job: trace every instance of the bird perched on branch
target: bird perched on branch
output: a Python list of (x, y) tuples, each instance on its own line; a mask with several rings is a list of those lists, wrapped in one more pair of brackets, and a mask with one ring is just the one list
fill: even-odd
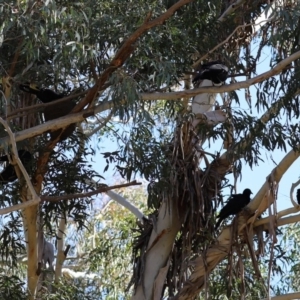
[[(15, 181), (17, 179), (17, 175), (15, 169), (15, 167), (11, 164), (9, 163), (0, 174), (0, 183), (5, 184)], [(27, 170), (28, 166), (28, 165), (32, 158), (32, 157), (31, 153), (25, 150), (19, 150), (18, 153), (18, 155), (22, 163)], [(0, 157), (0, 162), (9, 162), (9, 159), (7, 155), (5, 155)]]
[(223, 220), (230, 216), (231, 215), (235, 215), (239, 213), (244, 207), (248, 205), (251, 199), (250, 200), (250, 195), (252, 194), (251, 190), (247, 188), (247, 189), (244, 190), (242, 194), (232, 194), (228, 200), (227, 204), (222, 208), (217, 218), (219, 219), (215, 227), (215, 229), (217, 229)]
[(296, 193), (297, 202), (300, 206), (300, 189), (297, 189), (297, 195)]
[[(200, 65), (197, 75), (193, 78), (193, 83), (195, 87), (213, 86), (220, 86), (224, 84), (228, 76), (228, 67), (221, 62), (222, 61), (216, 60), (218, 61), (214, 61), (204, 64)], [(195, 115), (204, 113), (212, 110), (213, 105), (215, 104), (216, 98), (216, 93), (203, 93), (194, 97), (192, 101), (192, 111)]]
[[(62, 98), (66, 96), (63, 94), (59, 94), (49, 89), (42, 89), (38, 88), (35, 84), (30, 84), (24, 83), (26, 84), (20, 84), (19, 87), (22, 91), (36, 95), (39, 100), (44, 103), (49, 103)], [(46, 107), (44, 111), (44, 115), (45, 121), (53, 120), (54, 119), (59, 118), (66, 115), (71, 112), (75, 105), (72, 101), (66, 101), (52, 106)], [(71, 124), (66, 127), (64, 131), (60, 137), (60, 141), (67, 139), (73, 132), (77, 126), (75, 124)], [(50, 133), (52, 141), (59, 136), (63, 129), (60, 129)]]
[(228, 72), (229, 70), (227, 66), (223, 64), (223, 62), (219, 60), (215, 61), (214, 61), (204, 64), (201, 65), (198, 71), (198, 74), (194, 77), (193, 82), (194, 84), (198, 82), (200, 80), (208, 80), (212, 81), (212, 85), (216, 86), (224, 84), (228, 76)]

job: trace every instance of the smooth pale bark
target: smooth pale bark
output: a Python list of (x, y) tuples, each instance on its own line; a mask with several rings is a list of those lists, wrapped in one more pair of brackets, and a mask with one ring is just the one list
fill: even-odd
[(283, 295), (277, 296), (272, 297), (268, 299), (268, 298), (261, 299), (264, 300), (290, 300), (294, 299), (295, 300), (300, 299), (300, 292), (294, 292), (296, 293), (291, 293)]
[(262, 201), (265, 197), (266, 192), (269, 190), (269, 183), (268, 179), (270, 178), (272, 180), (277, 182), (278, 183), (281, 179), (283, 175), (294, 162), (299, 158), (300, 152), (296, 152), (292, 150), (291, 150), (273, 170), (268, 177), (266, 181), (253, 199), (248, 206), (253, 212), (261, 205), (263, 205), (262, 209), (267, 208), (267, 206), (268, 202), (266, 198), (263, 204)]
[(145, 268), (142, 280), (143, 281), (138, 287), (135, 294), (132, 298), (134, 300), (138, 300), (153, 299), (154, 285), (155, 280), (162, 270), (166, 267), (168, 260), (176, 235), (180, 228), (181, 224), (177, 211), (170, 198), (169, 204), (165, 200), (160, 209), (158, 217), (153, 229), (148, 246), (148, 250), (146, 256)]
[(63, 264), (66, 258), (63, 248), (64, 246), (64, 237), (66, 230), (66, 220), (62, 213), (61, 218), (59, 223), (59, 227), (57, 231), (57, 254), (55, 272), (55, 282), (58, 283), (60, 278), (61, 278)]
[(136, 207), (132, 204), (126, 199), (120, 195), (112, 191), (107, 191), (106, 193), (110, 198), (118, 203), (127, 209), (132, 213), (133, 213), (142, 223), (144, 218), (147, 219), (147, 217)]
[[(205, 254), (201, 255), (196, 259), (192, 263), (195, 269), (178, 294), (172, 299), (181, 300), (191, 299), (196, 295), (205, 287), (205, 282), (206, 278), (213, 269), (228, 255), (230, 248), (230, 227), (225, 227), (218, 238), (218, 242), (212, 245)], [(300, 154), (300, 152), (290, 151), (272, 171), (259, 191), (247, 207), (254, 213), (259, 207), (260, 211), (265, 210), (268, 206), (268, 197), (266, 197), (266, 193), (268, 192), (270, 183), (269, 178), (278, 183), (284, 174), (292, 164), (296, 161)], [(243, 213), (238, 220), (238, 230), (240, 231), (244, 228), (247, 221)]]
[(30, 300), (34, 300), (38, 280), (37, 271), (38, 266), (37, 255), (37, 206), (32, 206), (23, 210), (24, 217), (23, 219), (25, 222), (25, 229), (27, 232), (27, 281), (28, 289), (30, 296)]

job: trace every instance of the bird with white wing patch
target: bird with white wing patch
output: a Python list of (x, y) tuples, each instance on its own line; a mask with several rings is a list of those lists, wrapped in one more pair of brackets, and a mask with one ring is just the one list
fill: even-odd
[[(218, 60), (219, 61), (214, 61), (201, 65), (197, 72), (197, 75), (193, 78), (193, 83), (195, 87), (213, 86), (220, 86), (224, 84), (228, 76), (228, 67)], [(200, 114), (204, 114), (207, 112), (211, 111), (216, 101), (217, 93), (204, 93), (197, 95), (193, 98), (192, 103), (192, 111), (196, 116)], [(193, 123), (194, 127), (199, 123), (196, 119)]]

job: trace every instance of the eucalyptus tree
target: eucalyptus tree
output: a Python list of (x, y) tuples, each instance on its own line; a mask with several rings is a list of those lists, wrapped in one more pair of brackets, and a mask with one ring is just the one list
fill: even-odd
[[(211, 272), (228, 257), (229, 270), (239, 263), (239, 268), (229, 274), (232, 281), (241, 280), (241, 294), (250, 297), (251, 283), (250, 268), (245, 270), (243, 263), (244, 254), (249, 256), (256, 276), (261, 276), (262, 271), (256, 257), (264, 257), (262, 231), (269, 222), (269, 233), (273, 242), (270, 247), (269, 267), (271, 271), (276, 238), (275, 222), (277, 186), (284, 173), (299, 156), (299, 126), (297, 122), (299, 115), (298, 87), (299, 79), (299, 1), (204, 1), (200, 0), (160, 1), (48, 1), (20, 1), (13, 3), (1, 2), (0, 55), (2, 83), (1, 113), (1, 149), (12, 154), (10, 164), (14, 164), (19, 179), (11, 184), (4, 185), (2, 191), (2, 211), (1, 253), (5, 272), (12, 276), (11, 284), (18, 285), (26, 270), (28, 297), (60, 297), (58, 284), (63, 276), (62, 268), (69, 251), (64, 242), (68, 237), (68, 224), (74, 224), (80, 233), (87, 226), (93, 195), (109, 191), (104, 172), (113, 166), (117, 174), (129, 182), (137, 176), (147, 179), (148, 205), (152, 213), (147, 217), (136, 209), (130, 210), (138, 213), (138, 235), (133, 235), (133, 269), (130, 289), (133, 299), (158, 299), (164, 296), (176, 299), (193, 299), (208, 285)], [(243, 174), (242, 165), (247, 164), (256, 169), (262, 160), (262, 150), (270, 153), (279, 147), (286, 155), (270, 175), (241, 216), (219, 233), (214, 231), (216, 209), (222, 201), (222, 190), (229, 185), (229, 173), (237, 178)], [(191, 83), (201, 64), (220, 59), (229, 69), (230, 82), (220, 87), (208, 86), (193, 87)], [(101, 174), (97, 173), (87, 159), (97, 151), (89, 143), (90, 136), (97, 136), (101, 148), (106, 138), (115, 141), (118, 147), (104, 154), (107, 164)], [(40, 101), (34, 96), (23, 92), (19, 86), (33, 85), (62, 94), (56, 102)], [(65, 116), (43, 117), (42, 111), (54, 106), (59, 111), (64, 103), (71, 103), (72, 112)], [(211, 107), (208, 112), (197, 114), (193, 108), (192, 98), (201, 95)], [(32, 166), (25, 169), (17, 156), (17, 149), (25, 149), (33, 154)], [(297, 221), (298, 215), (292, 219), (281, 217), (299, 208), (292, 198), (295, 207), (280, 215), (276, 225)], [(76, 131), (65, 140), (59, 137), (65, 132), (57, 130), (75, 123)], [(260, 294), (266, 297), (271, 277), (269, 270), (265, 285), (256, 287)], [(257, 65), (267, 58), (269, 66), (265, 73), (257, 74)], [(255, 221), (267, 207), (273, 215), (269, 218)], [(222, 149), (216, 153), (211, 146), (216, 141), (223, 143)], [(53, 239), (57, 239), (57, 253), (54, 267)], [(26, 268), (19, 264), (21, 255), (26, 256)], [(240, 110), (239, 104), (249, 106), (249, 111)], [(215, 94), (220, 94), (217, 105), (214, 101)], [(104, 286), (99, 296), (106, 296)], [(50, 131), (61, 132), (51, 136)], [(256, 86), (256, 94), (250, 86)], [(244, 95), (237, 93), (242, 88)]]

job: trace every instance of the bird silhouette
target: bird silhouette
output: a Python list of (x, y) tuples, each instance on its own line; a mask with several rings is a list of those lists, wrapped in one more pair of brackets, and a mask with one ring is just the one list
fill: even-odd
[[(24, 83), (26, 84), (20, 84), (19, 87), (22, 91), (36, 95), (39, 100), (44, 103), (49, 103), (62, 98), (66, 96), (63, 94), (59, 94), (49, 89), (40, 89), (34, 84)], [(65, 101), (67, 102), (60, 103), (56, 105), (50, 106), (45, 108), (44, 113), (45, 122), (46, 121), (52, 120), (66, 115), (71, 112), (75, 105), (72, 101)], [(76, 127), (75, 123), (70, 125), (66, 127), (64, 131), (60, 137), (60, 141), (67, 139), (74, 131)], [(52, 141), (57, 138), (61, 134), (62, 129), (60, 129), (50, 133)]]
[[(0, 174), (0, 183), (5, 184), (15, 181), (17, 179), (17, 175), (15, 169), (15, 168), (12, 164), (8, 164)], [(18, 153), (18, 155), (26, 170), (27, 168), (28, 170), (28, 165), (32, 158), (32, 157), (31, 153), (25, 150), (19, 150)], [(0, 162), (8, 162), (9, 160), (7, 155), (5, 155), (0, 157)]]
[(232, 194), (229, 198), (227, 203), (221, 210), (217, 218), (218, 218), (218, 222), (216, 224), (215, 229), (217, 229), (223, 220), (230, 216), (231, 215), (235, 215), (239, 213), (244, 207), (248, 205), (251, 199), (250, 200), (250, 195), (252, 194), (251, 190), (247, 188), (247, 189), (244, 190), (242, 194)]
[(300, 206), (300, 189), (297, 189), (297, 195), (296, 193), (297, 202)]

